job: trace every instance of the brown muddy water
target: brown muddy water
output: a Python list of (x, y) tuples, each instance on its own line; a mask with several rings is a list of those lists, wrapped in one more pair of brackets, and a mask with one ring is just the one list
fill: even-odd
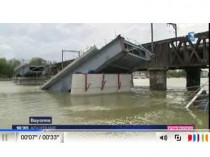
[[(42, 91), (39, 86), (29, 86), (17, 85), (10, 81), (0, 81), (0, 128), (11, 128), (11, 124), (29, 124), (29, 116), (52, 116), (53, 120), (53, 124), (194, 124), (197, 129), (208, 129), (208, 111), (198, 110), (187, 111), (183, 106), (186, 105), (185, 98), (187, 94), (185, 87), (186, 82), (185, 78), (171, 78), (167, 80), (168, 91), (149, 91), (149, 79), (137, 79), (133, 81), (136, 86), (130, 93), (85, 96), (72, 96), (68, 93)], [(208, 78), (202, 78), (200, 83), (205, 83)]]

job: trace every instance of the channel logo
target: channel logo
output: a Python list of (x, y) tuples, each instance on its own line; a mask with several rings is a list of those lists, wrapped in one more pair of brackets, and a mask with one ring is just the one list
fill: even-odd
[(188, 142), (208, 142), (208, 134), (188, 134)]
[(195, 36), (194, 38), (195, 33), (193, 32), (189, 32), (187, 36), (188, 38), (188, 40), (192, 41), (190, 42), (195, 42)]

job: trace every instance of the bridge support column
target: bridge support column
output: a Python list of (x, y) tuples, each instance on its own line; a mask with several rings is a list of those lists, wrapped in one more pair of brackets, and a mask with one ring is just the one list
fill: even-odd
[(200, 75), (201, 69), (199, 68), (189, 68), (185, 69), (186, 71), (186, 86), (188, 90), (195, 90), (199, 88), (200, 86)]
[(167, 80), (166, 71), (168, 71), (164, 68), (151, 68), (149, 69), (150, 83), (150, 89), (153, 90), (166, 90), (167, 88)]

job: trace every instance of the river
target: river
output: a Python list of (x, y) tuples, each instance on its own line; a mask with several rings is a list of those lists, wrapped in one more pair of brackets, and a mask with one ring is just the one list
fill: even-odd
[[(196, 110), (188, 111), (184, 109), (186, 92), (185, 86), (186, 82), (185, 78), (169, 78), (167, 81), (167, 86), (168, 90), (166, 92), (162, 91), (149, 91), (149, 79), (138, 79), (134, 80), (134, 84), (137, 86), (129, 93), (99, 95), (87, 96), (72, 96), (68, 93), (45, 91), (40, 90), (40, 86), (29, 86), (17, 85), (10, 81), (0, 81), (0, 128), (11, 128), (11, 124), (29, 124), (29, 116), (52, 116), (53, 120), (53, 124), (194, 124), (197, 129), (204, 129), (208, 128), (208, 111)], [(209, 78), (201, 78), (201, 84), (205, 83)]]

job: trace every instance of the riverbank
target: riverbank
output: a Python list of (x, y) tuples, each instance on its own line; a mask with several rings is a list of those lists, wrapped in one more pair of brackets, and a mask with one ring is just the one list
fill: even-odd
[(11, 81), (13, 79), (9, 78), (4, 78), (0, 77), (0, 81)]
[(45, 77), (14, 77), (13, 80), (14, 83), (21, 85), (41, 85), (45, 82), (47, 78)]

